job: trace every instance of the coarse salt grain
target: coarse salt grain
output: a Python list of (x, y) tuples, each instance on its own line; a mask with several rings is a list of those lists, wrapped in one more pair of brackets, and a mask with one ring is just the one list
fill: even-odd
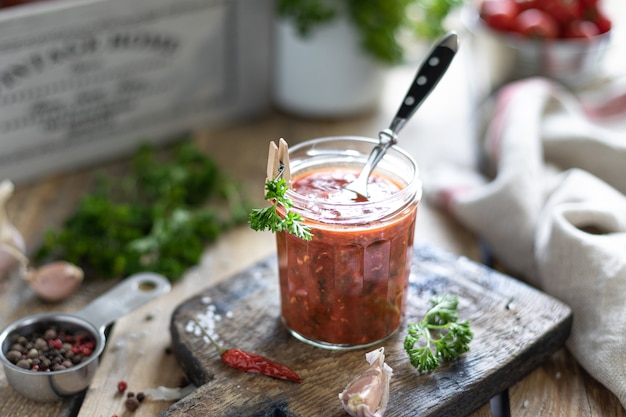
[(128, 339), (132, 341), (138, 340), (144, 337), (147, 334), (140, 332), (132, 332), (127, 335)]
[[(195, 320), (191, 320), (186, 324), (185, 329), (186, 332), (192, 334), (197, 337), (202, 337), (205, 343), (211, 343), (209, 338), (204, 335), (205, 332), (209, 334), (214, 340), (219, 340), (219, 335), (215, 332), (216, 323), (222, 320), (222, 315), (217, 313), (217, 307), (213, 304), (207, 304), (204, 312), (196, 315)], [(210, 297), (204, 297), (200, 300), (204, 303), (210, 301)], [(232, 312), (228, 312), (227, 311), (227, 317), (229, 313), (232, 318)]]
[(123, 339), (119, 339), (114, 346), (115, 350), (120, 349), (122, 349), (126, 347), (126, 341)]

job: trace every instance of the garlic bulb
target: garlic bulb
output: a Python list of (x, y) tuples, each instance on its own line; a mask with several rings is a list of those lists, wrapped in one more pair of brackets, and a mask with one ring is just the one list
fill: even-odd
[(37, 294), (42, 299), (53, 302), (60, 301), (72, 294), (80, 287), (84, 277), (84, 273), (81, 268), (71, 263), (64, 261), (58, 261), (47, 264), (35, 269), (35, 268), (30, 269), (26, 277), (30, 286)]
[(25, 243), (20, 233), (9, 221), (6, 211), (6, 204), (14, 190), (14, 185), (10, 180), (5, 180), (0, 183), (0, 279), (4, 278), (11, 271), (19, 264), (25, 268), (28, 264), (28, 258), (24, 255), (25, 251)]
[(384, 361), (384, 348), (382, 347), (366, 354), (366, 360), (370, 363), (370, 367), (351, 382), (348, 385), (343, 392), (339, 394), (339, 398), (345, 411), (350, 415), (354, 417), (382, 417), (386, 409), (389, 396), (389, 387), (392, 374), (392, 370)]

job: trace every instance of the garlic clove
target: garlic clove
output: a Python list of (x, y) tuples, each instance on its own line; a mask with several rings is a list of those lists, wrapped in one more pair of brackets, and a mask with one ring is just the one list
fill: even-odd
[(47, 301), (55, 302), (63, 300), (75, 292), (80, 286), (84, 277), (84, 273), (81, 268), (71, 263), (64, 261), (57, 261), (45, 265), (36, 269), (30, 269), (26, 277), (30, 286), (39, 297)]
[(161, 386), (156, 387), (158, 388), (150, 388), (143, 391), (146, 395), (150, 396), (152, 400), (157, 401), (176, 401), (181, 399), (185, 397), (195, 390), (197, 388), (194, 384), (189, 384), (184, 387), (172, 388)]
[(29, 262), (25, 254), (26, 246), (23, 238), (20, 232), (13, 226), (10, 224), (6, 223), (2, 226), (4, 235), (0, 239), (0, 281), (19, 266), (26, 268)]
[(10, 180), (5, 180), (0, 183), (0, 281), (4, 278), (19, 265), (25, 268), (28, 264), (28, 260), (25, 254), (25, 245), (23, 237), (20, 233), (11, 223), (8, 218), (6, 211), (6, 204), (12, 195), (14, 190), (14, 185)]
[(370, 367), (352, 381), (348, 385), (343, 392), (339, 394), (339, 398), (345, 411), (350, 415), (354, 417), (382, 417), (386, 409), (389, 396), (389, 387), (392, 374), (392, 370), (384, 361), (384, 348), (382, 347), (366, 354), (366, 360), (370, 363)]

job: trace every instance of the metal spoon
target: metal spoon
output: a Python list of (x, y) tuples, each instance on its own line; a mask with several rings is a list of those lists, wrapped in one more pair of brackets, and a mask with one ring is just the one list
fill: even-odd
[(397, 143), (397, 134), (435, 87), (448, 68), (458, 49), (458, 37), (456, 33), (450, 32), (441, 39), (433, 48), (428, 56), (422, 63), (402, 103), (390, 125), (390, 127), (379, 132), (379, 143), (374, 148), (356, 180), (348, 184), (344, 188), (355, 193), (361, 197), (367, 199), (368, 195), (367, 187), (370, 174), (383, 157), (389, 147)]
[[(166, 278), (158, 274), (149, 272), (141, 272), (129, 277), (75, 313), (42, 313), (24, 317), (10, 324), (0, 332), (0, 361), (7, 381), (17, 392), (30, 399), (41, 402), (49, 402), (64, 399), (83, 391), (88, 387), (96, 372), (106, 341), (105, 328), (115, 320), (161, 295), (170, 291), (170, 283)], [(42, 333), (51, 327), (63, 327), (73, 332), (78, 332), (90, 335), (95, 341), (93, 353), (76, 365), (66, 369), (46, 372), (42, 372), (20, 368), (7, 358), (7, 354), (13, 342), (13, 338), (19, 336), (27, 336), (36, 332)]]

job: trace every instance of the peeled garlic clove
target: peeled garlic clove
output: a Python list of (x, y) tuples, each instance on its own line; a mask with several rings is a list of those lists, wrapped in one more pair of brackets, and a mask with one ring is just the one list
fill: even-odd
[(76, 291), (82, 283), (84, 277), (84, 273), (82, 269), (75, 265), (65, 261), (56, 261), (36, 269), (31, 269), (27, 275), (27, 279), (31, 288), (44, 300), (54, 302), (63, 300)]
[(339, 398), (345, 411), (350, 415), (354, 417), (382, 417), (386, 409), (389, 395), (389, 387), (392, 374), (392, 370), (384, 361), (384, 348), (382, 347), (366, 354), (366, 360), (370, 363), (370, 367), (348, 385), (343, 392), (339, 394)]

